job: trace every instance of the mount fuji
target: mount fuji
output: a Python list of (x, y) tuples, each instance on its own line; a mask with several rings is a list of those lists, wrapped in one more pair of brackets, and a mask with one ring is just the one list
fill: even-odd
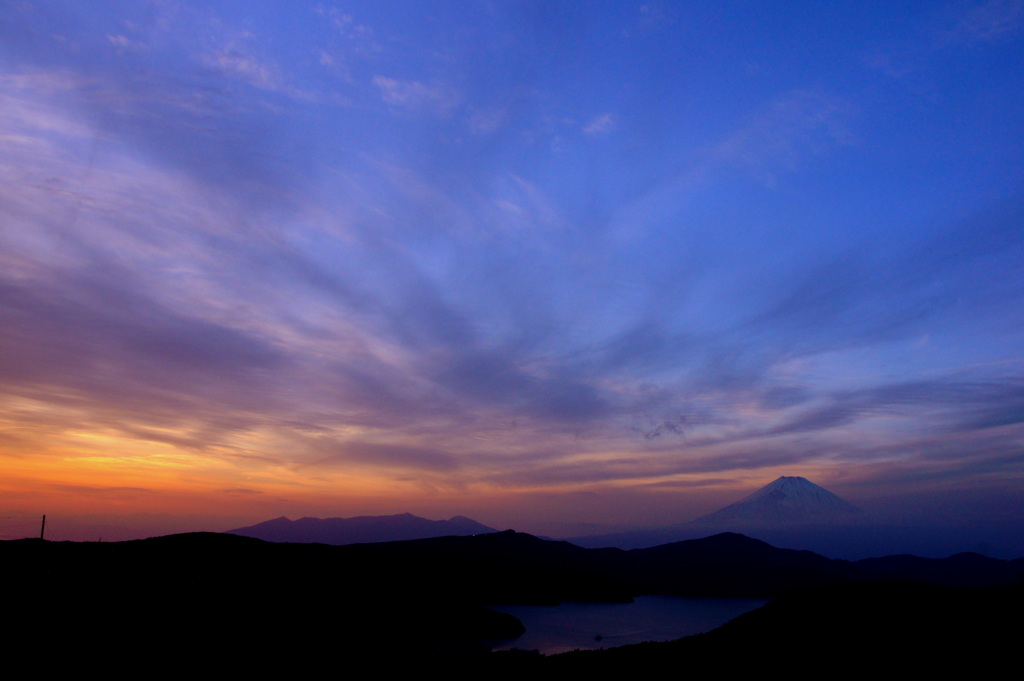
[(1024, 526), (1019, 519), (1002, 527), (980, 524), (970, 519), (958, 522), (947, 517), (928, 522), (904, 520), (877, 504), (862, 511), (846, 500), (802, 477), (783, 476), (734, 503), (694, 520), (665, 526), (566, 538), (570, 542), (586, 548), (618, 547), (624, 549), (643, 548), (704, 537), (724, 532), (740, 533), (779, 547), (809, 550), (834, 558), (853, 560), (896, 554), (912, 554), (940, 559), (956, 553), (972, 551), (993, 557), (1012, 558), (1024, 554)]
[[(628, 531), (620, 533), (569, 538), (572, 543), (593, 548), (612, 546), (628, 549), (646, 547), (702, 537), (726, 531), (740, 533), (782, 546), (814, 549), (829, 555), (848, 555), (852, 540), (851, 531), (865, 520), (859, 509), (851, 503), (800, 476), (782, 476), (738, 501), (692, 521), (662, 527)], [(865, 555), (879, 555), (868, 548)]]
[(826, 523), (839, 519), (844, 519), (860, 511), (857, 507), (829, 491), (800, 476), (782, 476), (739, 501), (693, 521), (696, 525), (737, 525), (760, 524), (773, 525), (803, 523)]

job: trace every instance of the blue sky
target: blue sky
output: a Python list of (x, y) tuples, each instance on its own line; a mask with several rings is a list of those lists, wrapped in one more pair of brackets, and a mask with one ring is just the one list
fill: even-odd
[(686, 519), (782, 474), (802, 474), (856, 501), (971, 494), (1001, 504), (1020, 497), (1024, 463), (1024, 87), (1024, 4), (1019, 2), (885, 3), (433, 2), (10, 2), (0, 18), (0, 459), (9, 513), (56, 507), (67, 515), (192, 512), (230, 518), (403, 512), (473, 515), (493, 524), (551, 531), (559, 523), (647, 524)]

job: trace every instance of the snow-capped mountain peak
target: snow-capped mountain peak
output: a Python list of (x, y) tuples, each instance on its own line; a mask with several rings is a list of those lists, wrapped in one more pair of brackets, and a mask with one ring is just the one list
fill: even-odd
[(696, 522), (713, 524), (734, 523), (766, 523), (771, 524), (786, 523), (827, 522), (849, 513), (859, 512), (856, 506), (801, 476), (782, 476), (739, 501), (701, 518)]

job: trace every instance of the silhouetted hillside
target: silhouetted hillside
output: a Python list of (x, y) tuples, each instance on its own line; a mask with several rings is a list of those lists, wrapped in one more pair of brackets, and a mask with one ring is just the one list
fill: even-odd
[[(993, 604), (979, 596), (924, 584), (1019, 584), (1020, 563), (957, 555), (940, 561), (900, 557), (856, 563), (828, 559), (809, 552), (785, 550), (740, 535), (726, 534), (642, 550), (589, 549), (509, 531), (493, 534), (356, 545), (278, 544), (233, 535), (201, 533), (113, 543), (80, 543), (27, 540), (0, 542), (0, 560), (9, 590), (4, 612), (17, 626), (10, 648), (35, 657), (57, 647), (68, 664), (102, 655), (126, 666), (183, 668), (200, 664), (214, 672), (309, 673), (326, 660), (376, 660), (382, 667), (439, 663), (473, 666), (536, 664), (516, 657), (487, 655), (487, 640), (514, 637), (523, 630), (514, 618), (485, 609), (493, 603), (552, 603), (565, 599), (623, 601), (640, 594), (776, 596), (776, 600), (753, 619), (741, 619), (724, 633), (679, 644), (714, 651), (767, 634), (763, 631), (783, 626), (806, 637), (820, 636), (822, 626), (864, 637), (858, 626), (890, 633), (891, 621), (870, 622), (870, 612), (885, 621), (888, 608), (898, 608), (907, 628), (920, 625), (915, 613), (958, 631), (968, 624), (949, 620), (952, 615), (983, 616)], [(895, 577), (923, 584), (868, 588), (857, 584)], [(618, 655), (677, 655), (671, 647)], [(801, 612), (812, 612), (815, 619), (797, 622)], [(816, 596), (794, 596), (809, 587)], [(766, 637), (757, 650), (770, 652)], [(553, 659), (542, 664), (578, 664)]]
[(692, 596), (770, 596), (790, 589), (813, 585), (841, 583), (858, 580), (859, 574), (849, 562), (829, 559), (810, 552), (775, 548), (764, 542), (734, 533), (724, 533), (702, 539), (679, 542), (645, 549), (635, 549), (627, 553), (633, 571), (635, 588), (640, 593), (656, 593)]

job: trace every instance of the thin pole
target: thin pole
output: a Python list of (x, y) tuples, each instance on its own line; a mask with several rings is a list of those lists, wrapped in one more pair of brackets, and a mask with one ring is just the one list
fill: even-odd
[(42, 521), (40, 535), (40, 540), (44, 540), (45, 527), (46, 517), (45, 513), (42, 517)]

